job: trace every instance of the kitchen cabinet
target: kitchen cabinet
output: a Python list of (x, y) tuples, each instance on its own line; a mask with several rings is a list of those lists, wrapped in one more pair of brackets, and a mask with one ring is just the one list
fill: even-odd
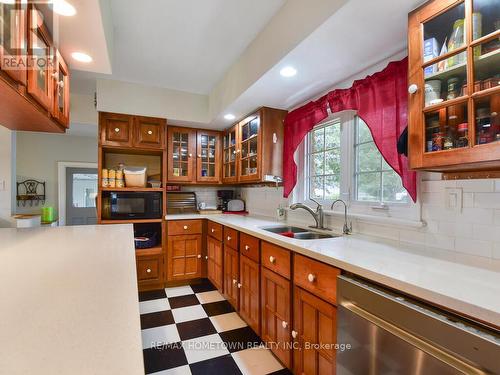
[(223, 247), (222, 242), (208, 235), (207, 240), (207, 276), (208, 278), (220, 292), (223, 292), (223, 281), (224, 277), (223, 270)]
[(169, 126), (167, 133), (168, 144), (167, 148), (168, 152), (168, 169), (167, 176), (168, 182), (191, 182), (195, 181), (196, 161), (195, 155), (196, 151), (196, 130), (194, 129), (178, 127), (173, 127)]
[(290, 368), (292, 363), (291, 338), (291, 290), (290, 281), (262, 266), (261, 271), (261, 337), (263, 341), (273, 343), (271, 350), (286, 367)]
[(133, 139), (134, 141), (134, 145), (141, 148), (147, 148), (160, 149), (164, 148), (165, 138), (165, 129), (166, 121), (165, 119), (148, 117), (140, 116), (134, 116), (134, 121), (135, 135)]
[(196, 175), (196, 181), (202, 183), (219, 183), (221, 180), (221, 137), (219, 132), (213, 131), (199, 130), (197, 133), (197, 152)]
[(223, 293), (225, 297), (237, 311), (238, 310), (239, 304), (239, 290), (238, 286), (239, 276), (239, 256), (238, 252), (225, 244), (224, 245), (224, 288)]
[(142, 256), (137, 258), (136, 264), (138, 281), (141, 286), (147, 286), (151, 284), (161, 284), (163, 280), (163, 260), (161, 256)]
[(294, 373), (311, 375), (320, 374), (335, 374), (335, 349), (337, 325), (336, 316), (336, 307), (309, 293), (296, 286), (294, 288), (294, 329), (291, 334), (294, 338), (294, 342), (298, 344), (294, 351)]
[(53, 89), (53, 103), (52, 116), (62, 125), (67, 128), (69, 127), (69, 121), (70, 109), (69, 105), (70, 87), (69, 70), (67, 65), (59, 51), (55, 50), (55, 61), (52, 76), (53, 81), (52, 83)]
[(412, 169), (448, 172), (496, 170), (500, 167), (500, 33), (498, 21), (492, 14), (498, 14), (498, 1), (492, 0), (481, 1), (433, 0), (424, 4), (409, 15), (409, 162)]
[(168, 270), (167, 279), (169, 281), (182, 280), (188, 280), (202, 277), (202, 234), (195, 234), (191, 235), (187, 235), (180, 235), (168, 236), (167, 253), (167, 266)]
[(244, 255), (240, 255), (240, 276), (238, 286), (240, 290), (239, 301), (240, 299), (240, 306), (239, 314), (256, 333), (260, 336), (260, 268), (258, 263)]
[(26, 86), (27, 69), (26, 71), (26, 62), (27, 14), (27, 2), (19, 0), (9, 2), (0, 2), (0, 69), (14, 81)]
[(100, 140), (102, 145), (128, 147), (132, 147), (133, 127), (133, 116), (122, 114), (99, 112), (100, 135), (101, 134)]
[(223, 139), (223, 183), (234, 183), (238, 182), (238, 174), (237, 169), (238, 165), (236, 156), (238, 151), (238, 125), (235, 125), (225, 132)]

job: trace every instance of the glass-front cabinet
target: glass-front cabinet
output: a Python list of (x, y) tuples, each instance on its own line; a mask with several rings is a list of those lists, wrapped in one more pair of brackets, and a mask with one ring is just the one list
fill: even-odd
[(225, 132), (223, 139), (223, 183), (230, 183), (238, 181), (237, 164), (237, 155), (239, 151), (238, 146), (238, 130), (239, 126), (237, 124)]
[(220, 152), (221, 148), (220, 143), (220, 133), (215, 131), (197, 131), (197, 176), (196, 180), (199, 182), (216, 183), (220, 182)]
[(432, 0), (409, 14), (409, 158), (411, 168), (440, 171), (455, 171), (496, 168), (500, 165), (500, 0)]
[(258, 178), (258, 167), (259, 147), (259, 136), (260, 120), (259, 116), (252, 116), (242, 121), (239, 126), (240, 136), (240, 156), (239, 161), (240, 181), (246, 181)]
[(10, 76), (14, 80), (25, 85), (26, 83), (26, 33), (27, 11), (27, 1), (13, 0), (11, 1), (0, 1), (0, 69)]
[(196, 130), (194, 129), (178, 127), (172, 127), (168, 126), (168, 163), (167, 177), (169, 182), (191, 182), (195, 180), (195, 168), (196, 138)]
[(54, 97), (53, 104), (53, 117), (62, 125), (69, 128), (69, 89), (70, 91), (69, 82), (70, 84), (69, 75), (69, 69), (59, 51), (56, 50), (54, 68), (52, 76), (53, 80), (53, 93)]

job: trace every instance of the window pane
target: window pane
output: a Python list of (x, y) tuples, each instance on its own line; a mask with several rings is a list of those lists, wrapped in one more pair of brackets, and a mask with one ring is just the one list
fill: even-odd
[(393, 171), (388, 172), (383, 172), (382, 176), (383, 186), (383, 202), (391, 202), (406, 203), (408, 200), (408, 194), (402, 185), (401, 178)]
[(324, 177), (312, 177), (310, 181), (310, 197), (313, 198), (318, 198), (322, 199), (324, 195), (323, 191), (323, 187)]
[(340, 149), (336, 149), (328, 151), (325, 154), (325, 173), (326, 175), (335, 174), (340, 174)]
[(312, 141), (312, 145), (311, 146), (312, 152), (315, 152), (320, 151), (324, 149), (324, 128), (320, 128), (313, 131)]
[(372, 136), (370, 131), (368, 127), (364, 121), (360, 118), (358, 118), (357, 137), (357, 141), (356, 143), (372, 142)]
[(332, 176), (326, 176), (325, 179), (325, 197), (323, 197), (327, 200), (331, 200), (338, 199), (340, 195), (340, 179), (339, 175), (334, 175)]
[(73, 194), (72, 201), (73, 207), (82, 208), (95, 207), (96, 205), (95, 199), (97, 192), (97, 174), (92, 174), (74, 173), (73, 176)]
[(362, 173), (357, 176), (357, 199), (360, 201), (381, 201), (381, 180), (381, 173)]
[(378, 150), (373, 142), (365, 144), (358, 146), (358, 162), (357, 164), (358, 172), (379, 171), (381, 167), (381, 156)]
[(336, 123), (332, 125), (325, 128), (325, 149), (328, 149), (340, 147), (340, 123)]
[(311, 155), (311, 176), (315, 176), (324, 175), (324, 155), (326, 155), (322, 152), (320, 153)]

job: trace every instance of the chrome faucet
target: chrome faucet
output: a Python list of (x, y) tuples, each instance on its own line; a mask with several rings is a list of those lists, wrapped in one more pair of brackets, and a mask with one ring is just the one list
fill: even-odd
[(350, 234), (352, 231), (352, 223), (351, 221), (348, 225), (347, 214), (347, 206), (346, 202), (341, 199), (338, 199), (334, 201), (331, 206), (331, 210), (333, 210), (334, 205), (338, 202), (342, 202), (344, 206), (344, 217), (343, 234)]
[(294, 210), (301, 208), (307, 211), (312, 215), (315, 220), (316, 224), (315, 226), (311, 226), (309, 227), (319, 229), (326, 230), (330, 230), (330, 229), (324, 226), (324, 213), (322, 205), (314, 199), (310, 199), (317, 204), (317, 206), (316, 211), (315, 211), (308, 206), (303, 204), (304, 203), (296, 203), (291, 205), (289, 209)]

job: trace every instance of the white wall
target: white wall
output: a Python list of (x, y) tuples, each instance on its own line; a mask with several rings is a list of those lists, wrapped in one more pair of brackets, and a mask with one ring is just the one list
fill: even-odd
[[(422, 246), (422, 249), (429, 248), (439, 248), (452, 251), (491, 258), (500, 259), (500, 179), (444, 181), (439, 173), (423, 173), (423, 179), (419, 191), (418, 199), (422, 204), (422, 219), (427, 225), (421, 229), (402, 225), (353, 220), (353, 231), (357, 233), (375, 236), (410, 244)], [(280, 203), (288, 207), (289, 201), (283, 198), (282, 188), (257, 187), (241, 188), (241, 193), (251, 214), (270, 216), (275, 216), (276, 209)], [(463, 209), (461, 213), (445, 209), (445, 187), (456, 187), (463, 189)], [(309, 225), (314, 224), (313, 218), (303, 210), (288, 211), (288, 221)], [(327, 225), (341, 231), (343, 220), (336, 216), (328, 218)]]
[[(18, 181), (27, 178), (32, 178), (46, 182), (46, 206), (53, 206), (57, 211), (58, 199), (57, 162), (61, 161), (80, 162), (93, 162), (97, 163), (97, 138), (64, 135), (24, 132), (18, 132), (16, 145), (17, 147), (16, 153), (17, 161), (16, 172)], [(16, 207), (16, 212), (22, 213), (31, 212), (39, 212), (41, 206), (37, 206), (29, 207), (29, 205), (25, 207)]]
[(8, 129), (0, 125), (0, 228), (5, 227), (10, 227), (12, 223), (11, 218), (12, 202), (11, 198), (12, 190), (12, 165), (13, 161), (12, 154), (13, 146), (12, 148), (13, 133)]

